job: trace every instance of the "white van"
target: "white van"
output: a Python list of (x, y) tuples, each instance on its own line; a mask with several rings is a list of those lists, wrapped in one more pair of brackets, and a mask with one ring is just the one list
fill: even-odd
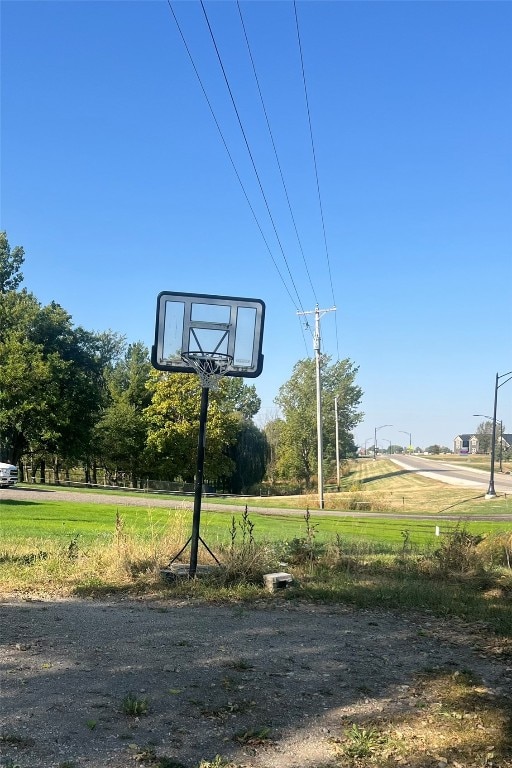
[(0, 462), (0, 487), (10, 487), (16, 484), (18, 480), (18, 471), (17, 467), (13, 465)]

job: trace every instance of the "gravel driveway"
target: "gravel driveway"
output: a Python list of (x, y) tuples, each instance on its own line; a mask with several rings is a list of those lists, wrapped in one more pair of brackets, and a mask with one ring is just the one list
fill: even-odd
[[(288, 603), (277, 596), (275, 601), (247, 608), (239, 605), (210, 605), (173, 601), (4, 600), (1, 606), (2, 718), (0, 734), (4, 765), (25, 768), (121, 768), (151, 764), (152, 757), (166, 756), (166, 766), (193, 768), (219, 754), (239, 765), (260, 768), (317, 768), (335, 765), (332, 740), (348, 724), (365, 715), (385, 716), (416, 711), (417, 702), (411, 688), (415, 675), (426, 669), (470, 670), (482, 677), (489, 692), (506, 694), (511, 689), (512, 669), (455, 625), (384, 612)], [(137, 700), (147, 699), (148, 713), (136, 718), (121, 711), (128, 692)]]
[[(127, 495), (76, 492), (71, 490), (61, 490), (47, 489), (38, 486), (27, 488), (18, 487), (0, 490), (0, 504), (2, 499), (24, 501), (65, 501), (151, 508), (193, 508), (193, 500), (171, 499), (164, 499), (156, 495), (150, 497), (133, 494)], [(410, 519), (433, 520), (434, 514), (409, 514), (374, 512), (364, 512), (352, 510), (327, 510), (309, 510), (312, 516), (323, 516), (365, 518)], [(512, 521), (512, 513), (484, 514), (483, 515), (435, 514), (435, 519), (456, 521), (463, 519), (489, 521)], [(268, 515), (304, 515), (305, 509), (258, 507), (251, 498), (248, 502), (250, 512)], [(225, 511), (242, 510), (244, 506), (225, 503), (211, 504), (204, 498), (201, 505), (202, 509), (212, 511)]]

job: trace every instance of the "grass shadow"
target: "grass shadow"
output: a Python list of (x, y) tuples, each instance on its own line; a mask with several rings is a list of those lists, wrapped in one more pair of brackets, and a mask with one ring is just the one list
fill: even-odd
[(380, 480), (409, 475), (418, 475), (449, 473), (453, 471), (453, 469), (444, 469), (435, 467), (433, 468), (404, 469), (363, 478), (360, 480), (361, 484), (371, 483)]
[(36, 501), (19, 500), (13, 499), (9, 499), (4, 502), (7, 504), (18, 507), (41, 505), (46, 502)]
[(481, 493), (476, 496), (461, 500), (439, 510), (439, 514), (449, 510), (469, 502), (474, 501), (485, 498), (485, 494)]
[(379, 480), (386, 479), (394, 477), (398, 477), (404, 475), (416, 472), (416, 470), (400, 469), (402, 470), (398, 470), (380, 474), (378, 475), (373, 475), (369, 477), (362, 478), (358, 481), (362, 484), (366, 484)]
[(121, 585), (110, 583), (92, 583), (90, 584), (83, 584), (77, 585), (71, 590), (71, 594), (77, 597), (86, 598), (100, 599), (119, 596), (123, 596), (132, 597), (144, 595), (149, 591), (147, 585), (133, 584), (134, 583)]
[(465, 621), (479, 621), (499, 636), (512, 637), (512, 601), (491, 595), (487, 590), (456, 579), (449, 580), (446, 576), (406, 575), (402, 573), (376, 569), (372, 571), (364, 569), (357, 573), (349, 574), (343, 572), (329, 582), (316, 575), (304, 577), (299, 585), (287, 591), (286, 598), (304, 598), (317, 602), (350, 604), (364, 609), (377, 608), (426, 611), (443, 618), (456, 616)]

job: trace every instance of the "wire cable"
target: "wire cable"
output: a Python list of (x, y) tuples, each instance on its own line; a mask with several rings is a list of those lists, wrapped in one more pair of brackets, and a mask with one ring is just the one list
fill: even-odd
[(210, 34), (230, 97), (242, 134), (264, 202), (284, 261), (299, 304), (303, 312), (302, 303), (288, 261), (286, 257), (268, 201), (264, 191), (260, 176), (258, 172), (245, 130), (233, 95), (213, 32), (206, 11), (203, 0), (200, 0), (201, 5)]
[(204, 85), (189, 48), (171, 3), (171, 0), (166, 0), (172, 14), (178, 30), (201, 88), (222, 141), (238, 181), (266, 247), (272, 261), (277, 271), (282, 283), (292, 302), (297, 310), (297, 305), (290, 291), (274, 257), (250, 200), (230, 151), (216, 115), (207, 93)]
[[(300, 55), (303, 82), (310, 134), (310, 138), (316, 181), (316, 185), (320, 211), (323, 235), (331, 292), (334, 306), (336, 306), (328, 246), (327, 241), (325, 222), (319, 180), (312, 126), (308, 95), (307, 89), (303, 56), (298, 17), (296, 0), (294, 0), (294, 9), (296, 25), (298, 44)], [(339, 358), (338, 324), (335, 321), (336, 335), (337, 358)]]
[(260, 99), (271, 141), (276, 161), (289, 210), (298, 243), (303, 260), (309, 282), (316, 304), (318, 304), (317, 295), (311, 277), (294, 215), (277, 150), (268, 115), (258, 77), (246, 29), (239, 0), (237, 0), (237, 5), (247, 47)]

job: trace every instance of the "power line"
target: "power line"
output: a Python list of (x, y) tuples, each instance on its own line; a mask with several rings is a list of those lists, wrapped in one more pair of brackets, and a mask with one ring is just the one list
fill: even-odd
[(251, 63), (262, 106), (274, 153), (290, 214), (301, 253), (306, 271), (316, 304), (318, 304), (317, 296), (312, 281), (305, 255), (293, 212), (279, 157), (271, 128), (270, 123), (258, 77), (243, 17), (239, 0), (237, 0), (237, 5)]
[(204, 4), (203, 0), (200, 0), (203, 12), (224, 78), (239, 125), (253, 168), (273, 229), (284, 261), (299, 304), (302, 311), (302, 303), (282, 245), (272, 213), (266, 196), (263, 187), (249, 143), (227, 76), (209, 20)]
[[(326, 257), (333, 304), (336, 305), (334, 293), (331, 267), (326, 232), (325, 221), (321, 196), (315, 147), (312, 128), (311, 117), (306, 81), (302, 48), (297, 10), (296, 0), (294, 0), (294, 9), (296, 25), (298, 44), (300, 55), (302, 75), (309, 126), (310, 138), (315, 173), (317, 193), (318, 197), (322, 227)], [(335, 323), (336, 333), (336, 338), (337, 356), (339, 360), (339, 348), (337, 322)]]
[(175, 22), (200, 86), (228, 156), (243, 193), (266, 247), (272, 261), (277, 271), (282, 283), (292, 302), (296, 309), (298, 309), (297, 305), (290, 291), (275, 259), (268, 243), (255, 211), (251, 203), (248, 195), (230, 151), (216, 115), (203, 83), (200, 75), (176, 15), (172, 6), (171, 0), (167, 0), (167, 3)]

